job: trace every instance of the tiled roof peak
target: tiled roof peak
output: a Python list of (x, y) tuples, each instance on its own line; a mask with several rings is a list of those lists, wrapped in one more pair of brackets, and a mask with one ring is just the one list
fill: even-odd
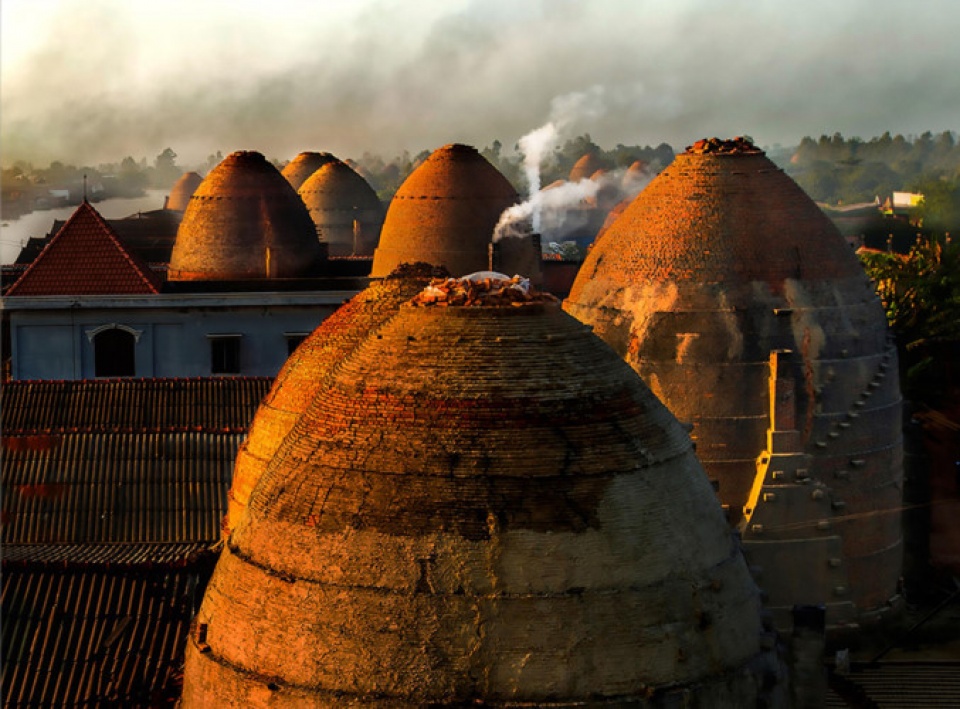
[(147, 264), (128, 249), (113, 229), (91, 204), (84, 200), (39, 255), (7, 292), (8, 296), (155, 294), (160, 291), (160, 280)]

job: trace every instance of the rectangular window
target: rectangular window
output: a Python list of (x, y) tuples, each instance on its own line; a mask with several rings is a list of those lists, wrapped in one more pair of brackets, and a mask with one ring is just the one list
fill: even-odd
[(307, 337), (308, 333), (298, 332), (286, 332), (284, 335), (287, 345), (287, 355), (291, 356), (296, 349)]
[(240, 374), (241, 370), (240, 351), (241, 335), (231, 334), (227, 335), (208, 335), (211, 348), (211, 374)]

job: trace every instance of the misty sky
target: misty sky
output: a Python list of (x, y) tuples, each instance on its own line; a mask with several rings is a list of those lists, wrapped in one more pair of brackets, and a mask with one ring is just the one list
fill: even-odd
[(405, 148), (413, 152), (464, 141), (482, 148), (498, 138), (510, 149), (522, 135), (554, 119), (567, 137), (587, 132), (601, 145), (669, 143), (679, 150), (701, 137), (749, 134), (761, 145), (794, 145), (805, 135), (841, 132), (845, 137), (960, 129), (960, 0), (945, 0), (313, 0), (0, 0), (0, 159), (5, 166), (20, 158), (45, 166), (51, 160), (93, 165), (127, 156), (154, 158), (164, 147), (173, 147), (186, 167), (218, 150), (257, 149), (271, 158), (288, 159), (303, 150), (322, 150), (353, 158), (368, 150), (391, 157)]

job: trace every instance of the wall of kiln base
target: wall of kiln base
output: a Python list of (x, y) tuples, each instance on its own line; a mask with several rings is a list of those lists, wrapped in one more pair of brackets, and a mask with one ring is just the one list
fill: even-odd
[[(601, 697), (643, 699), (647, 688), (694, 685), (689, 692), (709, 706), (746, 706), (756, 702), (757, 678), (741, 672), (758, 653), (757, 595), (730, 536), (718, 532), (724, 524), (718, 515), (701, 527), (670, 520), (660, 500), (667, 495), (693, 510), (709, 500), (709, 488), (688, 482), (689, 476), (702, 474), (692, 462), (682, 469), (667, 463), (638, 474), (614, 478), (600, 506), (600, 527), (578, 533), (510, 530), (479, 541), (437, 532), (420, 536), (350, 528), (321, 533), (317, 527), (262, 520), (254, 527), (243, 522), (222, 557), (197, 620), (204, 642), (189, 642), (184, 707), (235, 700), (237, 705), (357, 702), (391, 707), (482, 698), (489, 702), (530, 701), (543, 704), (596, 700)], [(309, 540), (312, 562), (309, 578), (295, 557)], [(717, 667), (731, 668), (728, 676), (716, 677)], [(252, 558), (242, 549), (257, 549)]]
[[(362, 695), (339, 692), (319, 692), (310, 688), (297, 687), (281, 683), (277, 679), (240, 671), (219, 661), (214, 657), (196, 650), (195, 636), (188, 639), (188, 663), (191, 668), (184, 682), (184, 706), (215, 706), (241, 709), (267, 707), (274, 709), (313, 707), (323, 707), (331, 709), (362, 709), (367, 706), (382, 709), (419, 709), (425, 705), (422, 700), (372, 695)], [(645, 709), (674, 709), (679, 706), (695, 709), (739, 709), (756, 704), (756, 697), (769, 692), (757, 678), (764, 675), (775, 676), (779, 669), (772, 663), (757, 661), (742, 669), (704, 679), (694, 687), (674, 687), (650, 692), (644, 695), (607, 700), (600, 698), (572, 701), (553, 699), (536, 701), (535, 706), (554, 709), (616, 706), (620, 703)], [(474, 706), (516, 708), (519, 704), (514, 700), (495, 701), (486, 700), (481, 703), (469, 703)], [(452, 706), (462, 705), (453, 700)]]

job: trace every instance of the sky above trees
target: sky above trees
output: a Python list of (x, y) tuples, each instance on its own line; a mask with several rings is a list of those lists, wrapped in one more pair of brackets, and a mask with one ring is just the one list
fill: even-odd
[(868, 138), (889, 131), (907, 135), (960, 129), (960, 11), (955, 0), (806, 0), (797, 4), (773, 0), (597, 0), (351, 0), (300, 1), (288, 0), (2, 0), (0, 14), (0, 162), (62, 160), (93, 164), (122, 155), (150, 156), (171, 145), (185, 163), (199, 162), (216, 150), (254, 149), (284, 160), (303, 150), (326, 150), (343, 157), (431, 149), (452, 141), (484, 146), (499, 138), (509, 150), (523, 135), (552, 120), (564, 138), (587, 132), (601, 145), (668, 143), (679, 149), (702, 137), (750, 134), (760, 145), (797, 144), (801, 137), (835, 133)]

